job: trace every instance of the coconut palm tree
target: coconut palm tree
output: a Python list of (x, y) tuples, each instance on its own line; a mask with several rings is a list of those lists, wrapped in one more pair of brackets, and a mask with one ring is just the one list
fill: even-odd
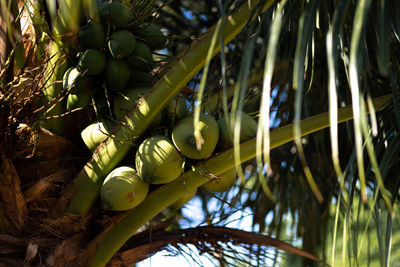
[[(135, 19), (122, 26), (144, 42), (141, 31), (146, 23), (156, 23), (168, 38), (162, 49), (153, 51), (154, 64), (146, 90), (121, 119), (113, 116), (113, 98), (128, 97), (124, 90), (114, 93), (101, 74), (91, 86), (97, 89), (86, 104), (65, 111), (65, 101), (75, 94), (61, 85), (67, 68), (77, 64), (77, 55), (83, 54), (79, 30), (88, 23), (101, 22), (105, 24), (107, 39), (116, 26), (114, 21), (105, 22), (101, 5), (91, 0), (69, 1), (1, 1), (0, 25), (1, 140), (2, 171), (1, 206), (1, 262), (10, 266), (23, 264), (65, 266), (130, 266), (164, 249), (185, 253), (184, 245), (193, 244), (203, 254), (209, 255), (222, 265), (249, 265), (294, 264), (308, 266), (327, 263), (338, 266), (376, 264), (388, 266), (398, 261), (397, 221), (399, 180), (397, 176), (399, 111), (398, 106), (398, 61), (400, 4), (390, 0), (326, 1), (257, 0), (247, 1), (119, 1), (126, 5)], [(171, 136), (180, 119), (176, 109), (157, 126), (153, 123), (164, 109), (179, 98), (185, 99), (193, 129), (200, 126), (202, 112), (223, 122), (229, 113), (232, 126), (230, 146), (220, 140), (212, 155), (200, 160), (186, 157), (178, 178), (164, 185), (150, 185), (150, 194), (138, 205), (127, 211), (108, 211), (101, 208), (99, 197), (106, 176), (118, 166), (131, 165), (140, 144), (149, 136)], [(86, 150), (79, 133), (94, 120), (113, 122), (94, 152)], [(191, 218), (179, 207), (171, 208), (186, 195), (193, 197), (197, 189), (196, 198), (202, 205), (203, 215), (197, 227), (185, 228), (183, 222)], [(202, 185), (215, 182), (232, 169), (236, 184), (224, 192), (215, 192)], [(252, 233), (226, 226), (233, 220), (243, 220), (251, 217)], [(198, 151), (208, 142), (198, 129), (191, 141)], [(246, 115), (257, 121), (256, 126), (244, 123)], [(240, 138), (246, 134), (251, 136), (245, 140)]]

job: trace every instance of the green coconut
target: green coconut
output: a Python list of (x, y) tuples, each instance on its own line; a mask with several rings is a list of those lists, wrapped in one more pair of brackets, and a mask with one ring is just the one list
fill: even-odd
[(170, 100), (166, 108), (168, 117), (171, 119), (175, 117), (178, 119), (182, 119), (183, 117), (187, 116), (188, 112), (187, 102), (185, 98), (183, 96), (179, 95)]
[(137, 173), (132, 167), (127, 166), (123, 166), (115, 169), (111, 172), (108, 175), (105, 179), (100, 192), (102, 206), (104, 210), (108, 210), (119, 211), (132, 209), (142, 202), (146, 197), (149, 191), (149, 184), (141, 180)]
[(163, 184), (168, 183), (178, 178), (183, 171), (183, 159), (169, 138), (165, 136), (158, 135), (150, 137), (144, 141), (139, 147), (136, 153), (135, 163), (137, 172), (143, 181), (154, 184)]
[(143, 85), (149, 85), (149, 84), (151, 81), (151, 74), (147, 72), (142, 71), (137, 69), (131, 68), (130, 71), (130, 77), (129, 82), (130, 84)]
[(104, 69), (106, 65), (106, 57), (104, 53), (100, 50), (98, 49), (91, 48), (86, 50), (85, 50), (81, 56), (80, 55), (79, 61), (77, 66), (77, 70), (82, 73), (85, 73), (89, 75), (96, 75), (101, 73)]
[(177, 209), (179, 209), (192, 199), (196, 195), (197, 191), (197, 187), (196, 189), (190, 191), (186, 191), (183, 196), (170, 206), (170, 208)]
[(107, 138), (109, 134), (107, 130), (104, 126), (102, 122), (95, 122), (86, 127), (81, 133), (81, 137), (85, 144), (90, 150), (94, 150), (101, 142)]
[(202, 188), (209, 191), (216, 192), (223, 192), (227, 191), (235, 184), (236, 180), (236, 168), (232, 168), (219, 176), (219, 177), (202, 185)]
[[(118, 94), (114, 96), (113, 104), (114, 108), (114, 115), (117, 120), (122, 121), (127, 114), (129, 112), (136, 106), (137, 102), (149, 89), (147, 88), (130, 88), (123, 94)], [(161, 113), (158, 113), (153, 121), (149, 127), (153, 128), (157, 126), (161, 123), (161, 117), (162, 119)], [(133, 122), (128, 117), (126, 122), (133, 127)]]
[(134, 51), (136, 44), (136, 40), (133, 34), (126, 30), (118, 30), (111, 34), (108, 43), (108, 47), (110, 52), (113, 57), (119, 59), (127, 57), (130, 54)]
[(123, 27), (130, 23), (134, 21), (134, 16), (130, 9), (127, 5), (117, 2), (113, 2), (111, 3), (107, 3), (99, 5), (99, 13), (103, 21), (109, 22), (112, 25), (116, 27)]
[(66, 111), (71, 111), (78, 108), (82, 108), (88, 106), (91, 102), (94, 92), (88, 89), (85, 89), (85, 90), (77, 92), (76, 94), (69, 94), (67, 98), (66, 107)]
[(154, 24), (150, 23), (145, 23), (140, 26), (139, 32), (140, 36), (144, 41), (150, 48), (151, 50), (155, 50), (164, 48), (167, 41), (167, 37), (163, 34), (159, 27)]
[(91, 82), (89, 76), (81, 73), (75, 68), (77, 67), (71, 67), (64, 73), (63, 80), (63, 89), (68, 92), (73, 94), (87, 89), (90, 89), (90, 86)]
[(135, 48), (132, 53), (128, 56), (127, 60), (130, 65), (135, 69), (137, 69), (146, 72), (150, 72), (153, 68), (153, 59), (151, 49), (144, 42), (140, 41), (136, 41), (136, 45)]
[(79, 39), (82, 45), (88, 48), (102, 48), (105, 46), (106, 40), (106, 32), (105, 28), (102, 24), (96, 23), (89, 23), (89, 24), (81, 28), (79, 32)]
[(130, 77), (130, 68), (128, 64), (125, 60), (118, 59), (111, 57), (110, 56), (107, 62), (105, 73), (106, 75), (106, 80), (109, 87), (110, 88), (115, 91), (123, 91), (125, 88)]
[[(217, 123), (213, 117), (205, 114), (201, 114), (199, 122), (196, 128), (194, 128), (194, 116), (192, 115), (183, 119), (177, 124), (173, 130), (172, 134), (172, 138), (173, 142), (179, 151), (184, 155), (189, 158), (194, 159), (203, 159), (207, 158), (211, 156), (217, 144), (219, 135), (219, 131)], [(197, 135), (200, 141), (198, 146), (196, 143), (195, 135)]]
[[(235, 114), (237, 115), (238, 113), (229, 113), (228, 123), (227, 123), (226, 117), (222, 117), (218, 120), (219, 130), (220, 128), (219, 146), (223, 148), (228, 148), (233, 146), (233, 138), (235, 123)], [(257, 136), (257, 123), (252, 117), (245, 113), (240, 113), (242, 114), (240, 128), (240, 143), (244, 142), (253, 138)], [(229, 123), (229, 128), (228, 126)]]

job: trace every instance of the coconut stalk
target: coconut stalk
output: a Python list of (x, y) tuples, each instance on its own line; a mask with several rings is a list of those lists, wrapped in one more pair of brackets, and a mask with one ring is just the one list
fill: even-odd
[(82, 0), (63, 0), (59, 2), (59, 11), (52, 23), (53, 27), (53, 31), (52, 40), (49, 45), (49, 60), (45, 70), (44, 80), (45, 79), (42, 101), (44, 105), (49, 105), (48, 109), (44, 111), (43, 117), (45, 118), (40, 125), (56, 134), (61, 135), (64, 127), (64, 119), (58, 116), (66, 111), (60, 98), (62, 94), (63, 87), (61, 82), (68, 65), (66, 58), (66, 51), (70, 45), (68, 40), (64, 37), (68, 36), (73, 37), (79, 32), (79, 25), (83, 17), (83, 5)]
[[(166, 107), (169, 102), (192, 78), (205, 65), (206, 61), (205, 55), (207, 55), (213, 36), (223, 35), (225, 43), (230, 42), (243, 28), (251, 18), (251, 12), (255, 11), (261, 0), (253, 0), (245, 3), (233, 14), (224, 20), (223, 28), (217, 27), (218, 23), (212, 27), (196, 41), (192, 43), (189, 51), (184, 51), (180, 58), (166, 75), (154, 85), (149, 94), (143, 97), (139, 102), (135, 109), (128, 113), (127, 115), (132, 122), (130, 128), (121, 126), (121, 125), (115, 129), (113, 138), (110, 137), (100, 144), (90, 160), (78, 174), (71, 187), (65, 192), (65, 197), (70, 200), (67, 212), (74, 214), (84, 214), (89, 212), (95, 202), (98, 198), (101, 185), (105, 176), (121, 161), (130, 149), (130, 143), (142, 134), (159, 112)], [(260, 11), (264, 11), (272, 5), (274, 1), (269, 0), (262, 7)], [(213, 48), (212, 55), (215, 56), (221, 48), (219, 42)]]
[[(187, 192), (194, 190), (211, 179), (206, 174), (211, 173), (218, 176), (235, 166), (234, 153), (233, 147), (222, 153), (211, 158), (204, 162), (200, 163), (193, 169), (184, 173), (182, 177), (153, 191), (146, 199), (146, 200), (130, 211), (116, 223), (106, 229), (93, 241), (89, 245), (87, 252), (89, 254), (87, 266), (105, 266), (113, 256), (123, 245), (129, 238), (133, 236), (140, 227), (163, 210), (168, 207), (179, 199)], [(301, 137), (330, 126), (329, 113), (325, 112), (300, 121)], [(294, 135), (293, 130), (294, 124), (290, 124), (285, 126), (272, 130), (270, 134), (270, 148), (272, 149), (294, 140)], [(240, 145), (240, 162), (242, 163), (256, 157), (256, 137)], [(338, 109), (338, 123), (347, 121), (353, 119), (352, 105)], [(374, 107), (379, 110), (392, 96), (390, 94), (373, 99)]]
[(45, 117), (45, 120), (41, 121), (41, 126), (46, 129), (47, 129), (56, 134), (61, 135), (63, 131), (64, 126), (64, 122), (63, 118), (57, 117), (65, 111), (63, 107), (63, 102), (58, 102), (63, 88), (61, 81), (64, 73), (66, 69), (67, 65), (64, 54), (59, 48), (55, 42), (51, 42), (49, 50), (49, 60), (46, 68), (44, 77), (46, 81), (44, 85), (43, 95), (42, 99), (43, 105), (49, 105), (49, 109), (44, 110), (43, 115), (41, 116)]

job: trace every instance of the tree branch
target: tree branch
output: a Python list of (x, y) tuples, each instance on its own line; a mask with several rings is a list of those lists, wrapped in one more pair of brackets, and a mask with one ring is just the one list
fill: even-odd
[(313, 255), (303, 250), (299, 249), (284, 242), (265, 235), (234, 229), (223, 227), (206, 226), (200, 227), (176, 230), (167, 232), (163, 230), (151, 233), (147, 231), (134, 236), (127, 245), (132, 248), (119, 253), (110, 261), (110, 266), (130, 266), (147, 258), (164, 249), (169, 245), (176, 246), (179, 244), (192, 244), (196, 246), (202, 243), (206, 242), (212, 245), (216, 245), (218, 241), (225, 243), (230, 242), (235, 245), (255, 245), (271, 247), (281, 250), (320, 262), (326, 264), (325, 262)]

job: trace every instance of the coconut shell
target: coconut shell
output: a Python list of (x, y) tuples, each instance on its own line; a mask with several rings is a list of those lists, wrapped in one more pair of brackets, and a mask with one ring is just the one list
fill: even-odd
[(108, 43), (108, 47), (111, 54), (114, 58), (121, 59), (126, 57), (134, 51), (136, 44), (136, 40), (133, 34), (126, 30), (119, 30), (111, 34)]
[(128, 6), (124, 4), (117, 2), (113, 2), (111, 3), (100, 4), (99, 7), (99, 13), (101, 17), (101, 19), (105, 22), (107, 22), (116, 27), (123, 27), (132, 22), (133, 22), (134, 18), (133, 14)]
[(187, 116), (188, 112), (187, 100), (181, 96), (180, 95), (175, 97), (171, 100), (169, 102), (166, 109), (167, 110), (167, 114), (169, 118), (173, 118), (174, 117), (178, 119), (182, 119), (183, 117)]
[(223, 192), (227, 191), (235, 184), (236, 180), (236, 168), (232, 168), (219, 176), (217, 179), (210, 181), (202, 185), (202, 188), (208, 191), (217, 192)]
[[(178, 123), (173, 130), (172, 135), (172, 139), (175, 145), (180, 152), (187, 157), (193, 159), (203, 159), (207, 158), (211, 156), (217, 144), (219, 135), (219, 129), (217, 123), (213, 117), (205, 114), (201, 114), (199, 122), (195, 130), (193, 122), (195, 117), (192, 115), (181, 120)], [(202, 142), (200, 145), (199, 150), (196, 144), (195, 135), (195, 131), (201, 137), (200, 141)]]
[(102, 24), (96, 23), (89, 23), (89, 24), (81, 28), (79, 32), (79, 39), (82, 45), (88, 48), (102, 48), (105, 46), (106, 42), (106, 32), (105, 28)]
[(106, 65), (106, 57), (102, 51), (98, 49), (91, 48), (84, 51), (82, 55), (80, 56), (79, 61), (77, 66), (77, 70), (82, 73), (83, 73), (90, 75), (96, 75), (101, 73), (104, 69)]
[(144, 182), (156, 184), (163, 184), (168, 183), (178, 178), (183, 171), (183, 159), (174, 146), (171, 140), (167, 137), (158, 135), (160, 136), (154, 136), (147, 139), (140, 145), (137, 151), (135, 160), (137, 172)]
[(104, 181), (100, 193), (102, 204), (103, 210), (108, 210), (119, 211), (132, 209), (142, 202), (146, 197), (149, 191), (149, 184), (142, 181), (135, 170), (131, 167), (127, 166), (122, 166), (124, 167), (119, 167), (110, 172)]
[[(220, 132), (219, 141), (219, 146), (222, 148), (228, 148), (233, 146), (233, 136), (235, 124), (235, 113), (230, 113), (227, 121), (226, 117), (222, 117), (218, 120), (218, 124)], [(245, 113), (242, 113), (241, 121), (240, 134), (240, 143), (244, 142), (253, 138), (257, 136), (257, 128), (258, 126), (256, 121), (252, 117)]]
[(105, 72), (106, 76), (106, 80), (109, 87), (110, 88), (115, 91), (123, 91), (125, 88), (130, 77), (130, 69), (128, 63), (124, 60), (118, 59), (111, 57), (109, 57), (106, 68)]
[(90, 79), (88, 75), (84, 75), (77, 70), (76, 67), (70, 67), (65, 73), (63, 77), (63, 88), (64, 90), (69, 92), (70, 93), (75, 94), (78, 92), (80, 92), (90, 88), (91, 83)]
[(87, 89), (86, 90), (80, 91), (75, 94), (69, 94), (67, 98), (66, 109), (66, 111), (71, 111), (78, 108), (82, 108), (87, 106), (91, 103), (92, 95), (93, 97), (93, 92)]
[(102, 141), (108, 137), (108, 132), (104, 126), (102, 122), (98, 122), (91, 124), (84, 129), (81, 133), (82, 140), (83, 140), (85, 144), (90, 150), (94, 150)]
[(171, 208), (175, 209), (179, 209), (183, 206), (193, 198), (194, 198), (197, 192), (197, 188), (194, 190), (190, 191), (186, 191), (182, 197), (170, 206)]
[(153, 59), (151, 49), (144, 42), (140, 41), (136, 41), (136, 45), (135, 48), (132, 53), (128, 56), (127, 60), (131, 67), (142, 71), (149, 72), (153, 69)]
[(140, 28), (139, 32), (140, 36), (144, 41), (150, 48), (151, 50), (155, 50), (164, 48), (167, 41), (166, 37), (162, 32), (159, 27), (154, 24), (150, 23), (145, 23), (140, 26)]

